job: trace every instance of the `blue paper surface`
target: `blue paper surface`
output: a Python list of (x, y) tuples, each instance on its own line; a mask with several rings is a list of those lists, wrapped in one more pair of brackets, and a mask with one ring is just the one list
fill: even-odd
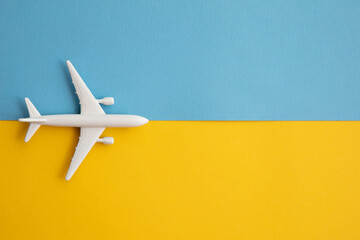
[(125, 113), (138, 114), (153, 120), (360, 120), (360, 1), (210, 1), (206, 0), (188, 1), (102, 1), (86, 0), (36, 1), (0, 1), (0, 120), (14, 120), (28, 115), (22, 98), (29, 97), (42, 114), (69, 113), (79, 113), (78, 100), (64, 61), (70, 59), (95, 97), (115, 96), (115, 105), (103, 107), (107, 113)]

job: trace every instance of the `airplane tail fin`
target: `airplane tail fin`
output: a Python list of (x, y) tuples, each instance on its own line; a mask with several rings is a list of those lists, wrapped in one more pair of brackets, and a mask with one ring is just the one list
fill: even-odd
[(25, 98), (25, 103), (26, 103), (29, 114), (29, 118), (20, 118), (19, 121), (24, 122), (29, 122), (30, 124), (25, 138), (25, 142), (28, 142), (38, 129), (41, 125), (41, 123), (45, 122), (46, 120), (47, 119), (38, 118), (42, 116), (40, 114), (38, 111), (29, 99), (30, 98)]

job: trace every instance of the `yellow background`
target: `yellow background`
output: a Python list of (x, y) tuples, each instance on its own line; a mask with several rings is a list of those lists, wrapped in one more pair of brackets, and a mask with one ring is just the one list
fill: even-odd
[(78, 137), (78, 129), (69, 128), (41, 127), (28, 144), (23, 142), (28, 125), (12, 121), (0, 121), (1, 138), (0, 193), (0, 239), (187, 239), (253, 239), (280, 239), (293, 240), (300, 239), (349, 240), (360, 239), (360, 122), (200, 122), (152, 121), (142, 127), (131, 129), (106, 129), (103, 136), (115, 136), (115, 145), (96, 144), (70, 182), (64, 180)]

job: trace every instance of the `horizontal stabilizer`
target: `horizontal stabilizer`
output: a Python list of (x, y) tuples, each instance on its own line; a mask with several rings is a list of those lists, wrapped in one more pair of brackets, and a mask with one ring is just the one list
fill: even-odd
[(30, 117), (32, 118), (41, 116), (40, 114), (32, 103), (29, 99), (30, 98), (25, 98), (25, 100), (28, 110)]
[(28, 142), (38, 129), (41, 125), (36, 123), (30, 123), (25, 139), (25, 142)]

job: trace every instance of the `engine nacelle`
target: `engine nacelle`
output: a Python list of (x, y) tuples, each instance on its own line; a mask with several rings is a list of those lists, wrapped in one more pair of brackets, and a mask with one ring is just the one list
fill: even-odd
[(102, 137), (104, 138), (100, 138), (96, 141), (104, 144), (110, 145), (114, 143), (114, 138), (112, 137)]
[(101, 99), (97, 99), (97, 102), (101, 104), (108, 105), (113, 105), (114, 103), (114, 98), (112, 97), (105, 97)]

